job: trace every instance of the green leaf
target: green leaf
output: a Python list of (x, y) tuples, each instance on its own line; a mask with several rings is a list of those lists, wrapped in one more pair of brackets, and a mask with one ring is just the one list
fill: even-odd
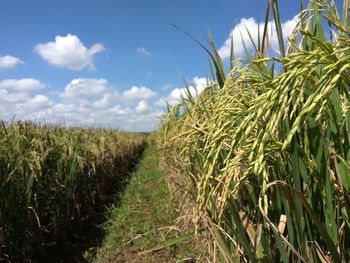
[[(166, 248), (168, 248), (174, 245), (176, 245), (190, 238), (195, 236), (195, 232), (189, 232), (191, 233), (187, 233), (178, 237), (173, 238), (166, 241), (161, 244), (157, 245), (154, 247), (148, 250), (141, 252), (140, 255), (153, 252), (159, 250)], [(199, 230), (198, 233), (202, 232), (204, 230)]]
[(278, 40), (281, 55), (282, 59), (285, 55), (285, 51), (283, 34), (281, 22), (279, 10), (278, 5), (278, 1), (276, 0), (271, 0), (274, 17), (275, 22)]

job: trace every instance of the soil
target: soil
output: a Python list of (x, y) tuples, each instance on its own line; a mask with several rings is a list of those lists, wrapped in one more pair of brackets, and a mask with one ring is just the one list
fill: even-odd
[(121, 263), (137, 263), (142, 262), (146, 263), (171, 262), (176, 262), (174, 255), (173, 255), (167, 251), (163, 250), (158, 251), (153, 253), (141, 255), (139, 255), (139, 251), (132, 247), (126, 247), (126, 248), (122, 250), (122, 251), (118, 257), (116, 262)]

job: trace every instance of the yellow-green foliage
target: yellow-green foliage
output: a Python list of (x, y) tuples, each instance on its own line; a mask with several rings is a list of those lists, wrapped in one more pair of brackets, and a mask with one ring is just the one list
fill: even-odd
[[(340, 19), (334, 2), (315, 0), (302, 13), (298, 31), (294, 31), (288, 52), (280, 58), (265, 58), (261, 56), (265, 48), (258, 48), (255, 58), (243, 65), (236, 61), (224, 83), (212, 82), (197, 99), (189, 98), (173, 108), (165, 118), (160, 134), (163, 153), (170, 164), (178, 168), (189, 185), (189, 190), (196, 206), (193, 217), (197, 225), (205, 225), (218, 246), (222, 261), (233, 262), (338, 262), (348, 262), (350, 243), (350, 129), (350, 44), (347, 17), (348, 1), (344, 1), (344, 16)], [(329, 40), (323, 27), (325, 21), (331, 24), (334, 31), (333, 40)], [(270, 1), (274, 12), (278, 12), (277, 1)], [(214, 64), (219, 66), (218, 58), (213, 56)], [(280, 75), (274, 72), (280, 68)]]
[(22, 122), (6, 124), (3, 122), (0, 128), (0, 251), (0, 261), (8, 256), (11, 260), (20, 261), (31, 257), (33, 253), (42, 250), (41, 243), (65, 239), (65, 234), (72, 232), (71, 228), (72, 224), (80, 222), (81, 218), (87, 215), (94, 204), (100, 200), (106, 192), (110, 192), (114, 182), (123, 181), (122, 177), (137, 159), (143, 148), (145, 141), (144, 135), (126, 133), (114, 130), (71, 128), (43, 125), (38, 125), (28, 122)]

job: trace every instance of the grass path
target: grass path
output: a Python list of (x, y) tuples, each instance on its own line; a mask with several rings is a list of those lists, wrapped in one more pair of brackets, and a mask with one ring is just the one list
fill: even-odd
[(164, 174), (158, 169), (158, 156), (155, 145), (150, 142), (150, 146), (145, 150), (143, 158), (137, 169), (132, 175), (130, 180), (124, 192), (120, 198), (120, 203), (109, 209), (108, 220), (105, 225), (106, 235), (101, 247), (97, 249), (97, 254), (95, 262), (180, 262), (184, 260), (186, 253), (180, 252), (179, 246), (157, 250), (157, 251), (140, 255), (140, 252), (150, 249), (177, 235), (177, 231), (174, 225), (176, 217), (176, 213), (171, 200), (167, 184), (164, 178)]

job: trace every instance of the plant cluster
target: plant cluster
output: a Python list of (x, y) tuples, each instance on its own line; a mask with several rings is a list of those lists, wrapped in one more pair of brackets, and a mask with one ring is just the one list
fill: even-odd
[(55, 126), (35, 124), (31, 122), (22, 122), (6, 123), (2, 122), (0, 130), (0, 260), (21, 261), (32, 258), (40, 258), (44, 247), (53, 243), (63, 242), (74, 235), (81, 222), (88, 220), (95, 206), (102, 204), (107, 195), (116, 191), (116, 186), (120, 185), (131, 166), (135, 164), (145, 145), (145, 136), (140, 134), (131, 134), (113, 130), (99, 129), (70, 128)]
[[(160, 145), (164, 159), (181, 172), (182, 178), (187, 184), (189, 195), (195, 205), (192, 218), (198, 229), (204, 228), (210, 234), (223, 262), (349, 262), (350, 257), (350, 60), (349, 1), (344, 1), (341, 16), (334, 1), (313, 0), (300, 12), (300, 21), (290, 37), (286, 48), (283, 39), (277, 0), (269, 0), (267, 9), (266, 26), (253, 56), (246, 49), (246, 61), (235, 59), (232, 51), (230, 72), (227, 76), (213, 41), (210, 36), (211, 51), (206, 50), (211, 58), (214, 71), (206, 89), (195, 99), (190, 92), (180, 103), (169, 110), (160, 132)], [(274, 16), (280, 47), (280, 56), (268, 57), (268, 19), (271, 9)]]

